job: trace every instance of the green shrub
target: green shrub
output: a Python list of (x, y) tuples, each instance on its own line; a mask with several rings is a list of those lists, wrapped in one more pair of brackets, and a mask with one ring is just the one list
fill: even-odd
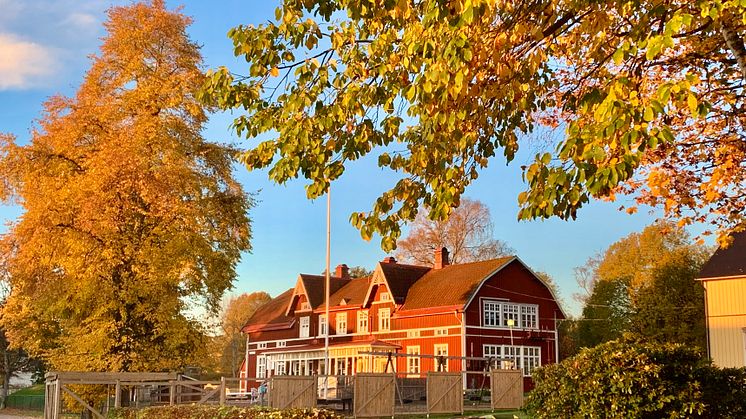
[(177, 405), (175, 406), (164, 406), (139, 409), (121, 409), (109, 412), (109, 419), (340, 419), (344, 418), (331, 411), (320, 409), (290, 409), (280, 410), (258, 407), (219, 406), (213, 405)]
[(694, 418), (699, 417), (716, 418), (743, 418), (746, 411), (746, 373), (744, 369), (721, 370), (711, 366), (698, 350), (678, 344), (647, 343), (628, 338), (624, 338), (582, 350), (579, 354), (560, 363), (538, 369), (533, 376), (535, 387), (527, 399), (526, 410), (536, 418), (580, 418), (593, 417), (616, 418)]

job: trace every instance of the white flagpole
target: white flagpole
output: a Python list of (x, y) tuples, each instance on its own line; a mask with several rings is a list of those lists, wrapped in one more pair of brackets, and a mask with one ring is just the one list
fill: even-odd
[(325, 335), (325, 361), (324, 398), (327, 399), (328, 385), (328, 380), (330, 373), (329, 340), (330, 323), (329, 312), (330, 286), (330, 249), (331, 227), (331, 213), (330, 184), (327, 193), (327, 221), (326, 262), (325, 289), (325, 322), (326, 326)]

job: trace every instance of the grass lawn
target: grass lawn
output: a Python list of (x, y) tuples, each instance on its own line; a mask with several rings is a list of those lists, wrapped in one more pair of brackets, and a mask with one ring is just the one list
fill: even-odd
[(12, 393), (10, 397), (17, 395), (18, 396), (32, 396), (37, 395), (44, 396), (45, 386), (44, 384), (38, 384), (28, 387), (27, 387)]

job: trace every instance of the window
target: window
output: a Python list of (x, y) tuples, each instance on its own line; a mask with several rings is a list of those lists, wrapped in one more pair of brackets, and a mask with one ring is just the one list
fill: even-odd
[(310, 317), (306, 316), (307, 317), (301, 317), (300, 320), (300, 331), (299, 336), (302, 338), (306, 338), (310, 336)]
[(382, 292), (380, 295), (380, 301), (390, 301), (390, 294), (387, 292)]
[(407, 331), (407, 337), (409, 338), (413, 338), (420, 337), (420, 331), (418, 330), (409, 330), (411, 331)]
[(346, 375), (347, 371), (346, 372), (347, 361), (346, 363), (347, 358), (337, 358), (336, 361), (335, 365), (336, 369), (335, 371), (336, 375)]
[(390, 329), (390, 310), (391, 309), (387, 308), (385, 309), (381, 309), (378, 311), (379, 317), (379, 328), (378, 326), (379, 331), (389, 331)]
[[(434, 355), (437, 357), (448, 357), (448, 344), (434, 344)], [(436, 369), (439, 371), (448, 371), (448, 362), (447, 358), (442, 360), (436, 358)], [(442, 370), (440, 367), (442, 361)]]
[(276, 346), (277, 347), (286, 347), (286, 341), (277, 341)]
[(520, 368), (520, 353), (521, 355), (520, 347), (510, 346), (503, 346), (503, 358), (501, 368), (506, 369), (516, 369)]
[(265, 378), (266, 374), (267, 357), (263, 356), (258, 356), (257, 359), (257, 378)]
[(482, 326), (493, 327), (501, 327), (505, 328), (512, 327), (516, 328), (533, 329), (538, 328), (538, 305), (510, 303), (490, 300), (486, 300), (482, 302), (483, 316)]
[(301, 310), (309, 310), (311, 309), (310, 304), (306, 301), (305, 301), (301, 303)]
[(420, 374), (420, 357), (419, 359), (420, 351), (420, 346), (408, 346), (407, 349), (407, 355), (418, 355), (416, 356), (407, 356), (407, 372), (410, 374)]
[(483, 306), (483, 310), (484, 318), (483, 322), (484, 326), (500, 326), (500, 303), (493, 301), (484, 301)]
[(515, 346), (503, 345), (483, 345), (483, 353), (485, 357), (494, 357), (499, 361), (496, 366), (503, 369), (521, 369), (524, 376), (531, 376), (534, 370), (541, 365), (541, 351), (540, 347)]
[(511, 327), (511, 319), (512, 321), (512, 327), (519, 327), (519, 305), (515, 304), (511, 304), (503, 303), (501, 309), (502, 307), (502, 321), (501, 325), (507, 327)]
[(363, 311), (359, 311), (357, 314), (357, 319), (358, 323), (357, 330), (358, 333), (365, 333), (369, 331), (368, 328), (368, 312)]
[(280, 361), (275, 364), (275, 375), (285, 375), (286, 373), (286, 365), (285, 361)]
[(540, 347), (523, 347), (523, 358), (522, 367), (524, 376), (531, 376), (535, 368), (540, 366)]
[(448, 329), (446, 328), (438, 328), (440, 329), (435, 329), (434, 334), (435, 336), (439, 336), (448, 335)]
[(336, 316), (336, 334), (338, 335), (342, 335), (347, 334), (347, 314), (345, 313), (338, 313)]
[(538, 328), (538, 316), (537, 312), (539, 307), (532, 305), (521, 305), (521, 320), (520, 327), (525, 328), (534, 329)]
[(327, 325), (326, 316), (324, 315), (320, 315), (319, 318), (319, 336), (323, 336), (327, 335)]
[(265, 342), (261, 342), (257, 344), (257, 349), (263, 349), (267, 348), (267, 343)]

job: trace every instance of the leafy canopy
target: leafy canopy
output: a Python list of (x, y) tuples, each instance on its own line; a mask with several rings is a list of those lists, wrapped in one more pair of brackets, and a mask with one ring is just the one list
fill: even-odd
[(20, 204), (25, 212), (0, 239), (0, 247), (11, 290), (1, 319), (11, 343), (46, 361), (51, 368), (65, 370), (152, 371), (178, 369), (200, 358), (205, 338), (202, 324), (187, 312), (194, 302), (203, 302), (208, 310), (217, 311), (224, 291), (230, 288), (241, 252), (249, 249), (250, 228), (247, 212), (253, 203), (232, 176), (233, 150), (204, 140), (200, 133), (207, 116), (194, 94), (203, 82), (199, 49), (185, 34), (190, 20), (180, 13), (167, 10), (162, 0), (109, 9), (106, 27), (108, 34), (74, 98), (52, 97), (45, 105), (45, 112), (27, 145), (18, 145), (10, 135), (0, 136), (0, 198)]
[(726, 229), (744, 221), (746, 185), (744, 178), (743, 80), (746, 75), (746, 49), (743, 44), (745, 6), (741, 0), (607, 1), (425, 0), (284, 0), (276, 12), (276, 20), (259, 26), (238, 26), (229, 32), (236, 56), (243, 56), (249, 65), (245, 75), (237, 76), (224, 67), (208, 73), (204, 98), (226, 109), (244, 109), (233, 125), (239, 136), (270, 138), (251, 146), (240, 158), (249, 169), (269, 168), (269, 177), (280, 184), (301, 175), (308, 180), (307, 195), (312, 199), (324, 194), (331, 182), (343, 175), (346, 163), (377, 152), (379, 166), (401, 173), (401, 179), (378, 198), (370, 212), (352, 213), (350, 220), (367, 240), (380, 232), (384, 250), (394, 249), (403, 222), (414, 220), (422, 203), (432, 220), (445, 220), (466, 189), (499, 153), (510, 163), (526, 135), (541, 126), (565, 129), (554, 152), (540, 153), (523, 173), (528, 189), (519, 195), (520, 219), (553, 217), (575, 218), (579, 209), (592, 198), (613, 199), (615, 192), (634, 193), (640, 203), (661, 205), (669, 216), (681, 218), (683, 223), (710, 221)]
[(702, 266), (710, 256), (711, 250), (705, 246), (694, 244), (685, 230), (672, 223), (658, 222), (647, 227), (641, 232), (631, 234), (614, 243), (603, 253), (591, 258), (583, 270), (591, 273), (590, 280), (585, 286), (591, 293), (584, 299), (583, 315), (578, 328), (578, 338), (580, 346), (591, 346), (620, 337), (626, 332), (632, 332), (657, 342), (675, 342), (705, 348), (705, 332), (704, 291), (702, 284), (695, 280)]

